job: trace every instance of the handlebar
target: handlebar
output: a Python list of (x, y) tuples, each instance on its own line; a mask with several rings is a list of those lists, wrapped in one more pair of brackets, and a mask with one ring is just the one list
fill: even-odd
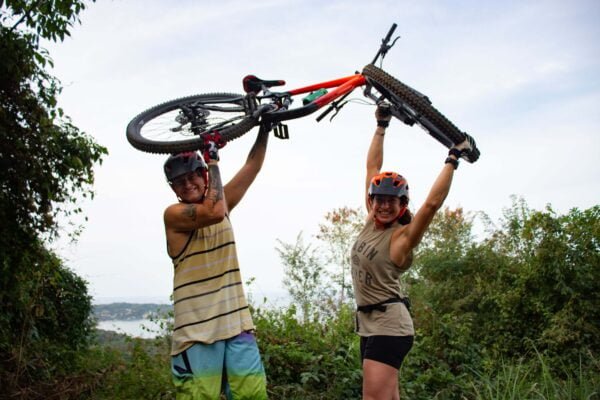
[(375, 64), (375, 63), (380, 56), (383, 58), (387, 52), (394, 44), (397, 39), (397, 37), (391, 45), (388, 45), (389, 42), (394, 32), (397, 27), (397, 23), (393, 23), (390, 29), (385, 37), (382, 41), (382, 43), (376, 55), (371, 63), (371, 64)]
[(383, 39), (383, 44), (387, 44), (390, 40), (393, 33), (397, 27), (397, 24), (395, 23), (393, 23), (391, 27), (384, 40)]
[(316, 121), (319, 122), (333, 110), (334, 108), (333, 106), (329, 106), (325, 111), (316, 118)]
[(332, 111), (335, 109), (336, 110), (336, 114), (333, 115), (330, 120), (333, 119), (339, 110), (345, 103), (338, 105), (352, 92), (348, 92), (345, 94), (337, 100), (332, 102), (330, 106), (321, 114), (316, 118), (316, 121), (319, 122)]

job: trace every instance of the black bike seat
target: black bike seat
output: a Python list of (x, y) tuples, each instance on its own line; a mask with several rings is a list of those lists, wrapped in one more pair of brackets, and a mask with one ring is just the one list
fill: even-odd
[(267, 87), (267, 88), (275, 86), (280, 86), (285, 85), (285, 80), (264, 80), (257, 77), (253, 75), (248, 75), (243, 78), (243, 88), (246, 93), (258, 93), (263, 87)]

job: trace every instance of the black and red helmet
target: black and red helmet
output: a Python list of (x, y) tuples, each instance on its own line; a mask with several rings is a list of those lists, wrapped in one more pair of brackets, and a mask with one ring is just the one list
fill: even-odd
[(407, 181), (403, 176), (393, 172), (381, 172), (373, 177), (369, 187), (368, 194), (370, 197), (376, 195), (388, 195), (401, 198), (406, 197), (407, 202), (409, 198), (409, 189)]
[(207, 170), (207, 166), (201, 155), (196, 152), (185, 152), (169, 156), (164, 165), (164, 171), (167, 181), (170, 183), (177, 177), (194, 171), (203, 172)]

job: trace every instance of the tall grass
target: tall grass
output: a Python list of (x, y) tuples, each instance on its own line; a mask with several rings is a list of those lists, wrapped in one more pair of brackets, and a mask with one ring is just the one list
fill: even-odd
[(535, 358), (526, 360), (522, 358), (515, 363), (501, 361), (498, 370), (489, 372), (473, 371), (474, 378), (470, 385), (473, 393), (465, 394), (465, 399), (474, 400), (587, 400), (600, 399), (600, 370), (598, 361), (588, 352), (593, 368), (584, 369), (581, 358), (579, 364), (579, 369), (574, 373), (570, 372), (565, 366), (552, 366), (552, 360), (536, 351)]

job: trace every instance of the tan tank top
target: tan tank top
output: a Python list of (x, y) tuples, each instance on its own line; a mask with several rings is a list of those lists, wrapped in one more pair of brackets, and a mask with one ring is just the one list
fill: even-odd
[[(404, 297), (401, 288), (399, 279), (402, 272), (406, 271), (410, 265), (410, 260), (402, 268), (395, 265), (390, 258), (390, 242), (392, 234), (399, 225), (385, 229), (376, 229), (374, 220), (369, 220), (360, 233), (351, 251), (351, 257), (352, 275), (355, 299), (358, 306), (362, 306), (380, 303), (395, 297)], [(413, 321), (404, 303), (393, 303), (387, 305), (385, 311), (375, 310), (369, 313), (357, 312), (357, 331), (360, 336), (387, 335), (392, 336), (407, 336), (414, 335)]]

